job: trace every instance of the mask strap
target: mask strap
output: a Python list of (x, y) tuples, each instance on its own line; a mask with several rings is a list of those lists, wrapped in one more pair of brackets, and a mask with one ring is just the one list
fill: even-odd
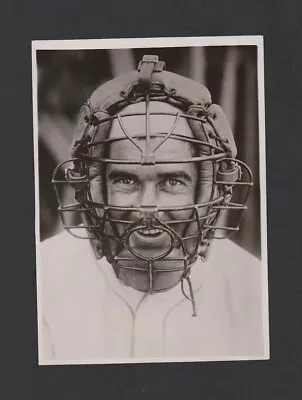
[(141, 87), (148, 89), (151, 85), (151, 81), (153, 72), (160, 72), (165, 68), (165, 64), (163, 61), (159, 61), (159, 57), (155, 55), (144, 55), (138, 66), (139, 76), (139, 83)]
[[(181, 289), (184, 296), (191, 302), (192, 306), (192, 311), (193, 309), (192, 315), (193, 317), (197, 316), (195, 299), (193, 290), (190, 278), (191, 277), (187, 276), (186, 277), (181, 280)], [(187, 281), (190, 294), (188, 296), (185, 292), (184, 287), (184, 279)]]

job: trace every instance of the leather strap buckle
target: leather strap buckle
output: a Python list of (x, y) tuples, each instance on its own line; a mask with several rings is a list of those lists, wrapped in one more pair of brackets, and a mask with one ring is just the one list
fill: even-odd
[(159, 61), (159, 59), (157, 55), (144, 55), (142, 59), (139, 63), (138, 65), (139, 77), (139, 84), (144, 87), (150, 87), (152, 74), (154, 72), (161, 72), (165, 67), (165, 62), (163, 61)]

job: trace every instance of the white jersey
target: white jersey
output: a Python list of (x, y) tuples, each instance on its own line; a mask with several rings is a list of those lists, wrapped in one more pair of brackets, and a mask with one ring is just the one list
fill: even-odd
[(39, 319), (40, 336), (39, 347), (41, 363), (60, 361), (80, 362), (87, 360), (91, 362), (113, 362), (121, 360), (175, 360), (188, 358), (197, 360), (233, 357), (245, 358), (264, 357), (264, 339), (262, 321), (262, 303), (261, 264), (259, 260), (229, 240), (220, 240), (213, 243), (209, 258), (206, 262), (198, 261), (192, 267), (191, 279), (196, 305), (197, 316), (192, 317), (192, 303), (183, 296), (179, 285), (168, 291), (151, 295), (137, 291), (130, 287), (126, 287), (116, 276), (111, 266), (104, 258), (96, 261), (89, 240), (77, 239), (65, 232), (41, 243), (40, 251), (41, 261), (39, 275), (41, 305)]

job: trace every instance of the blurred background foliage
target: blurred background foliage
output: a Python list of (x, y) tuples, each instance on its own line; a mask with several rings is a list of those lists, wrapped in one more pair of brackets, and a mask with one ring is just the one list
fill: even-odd
[[(257, 53), (256, 46), (220, 46), (216, 47), (197, 47), (175, 48), (95, 50), (41, 50), (37, 51), (38, 83), (39, 151), (40, 228), (41, 241), (61, 231), (63, 228), (56, 209), (57, 203), (51, 183), (52, 173), (57, 164), (71, 157), (69, 151), (73, 135), (73, 129), (79, 109), (98, 85), (122, 73), (135, 68), (144, 54), (156, 54), (166, 62), (167, 69), (194, 79), (206, 85), (210, 90), (213, 102), (221, 105), (225, 112), (233, 130), (238, 150), (238, 157), (251, 167), (254, 177), (254, 186), (248, 204), (249, 208), (244, 217), (240, 232), (232, 239), (256, 256), (260, 257), (260, 201), (259, 178), (259, 153), (258, 138), (262, 132), (258, 132)], [(73, 195), (67, 192), (62, 194), (67, 198)]]

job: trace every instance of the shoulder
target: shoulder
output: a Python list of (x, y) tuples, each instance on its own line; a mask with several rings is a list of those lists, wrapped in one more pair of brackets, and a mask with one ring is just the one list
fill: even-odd
[(216, 240), (211, 249), (210, 250), (209, 261), (214, 264), (227, 273), (229, 272), (235, 274), (247, 274), (252, 275), (261, 273), (261, 260), (259, 259), (249, 252), (230, 240)]
[(264, 355), (264, 343), (263, 318), (265, 310), (263, 309), (264, 281), (265, 277), (264, 270), (266, 267), (261, 260), (251, 254), (230, 240), (217, 240), (213, 245), (208, 261), (213, 271), (211, 282), (211, 288), (216, 296), (224, 304), (226, 312), (230, 317), (231, 325), (234, 329), (238, 354)]
[(73, 310), (76, 304), (78, 308), (102, 290), (103, 290), (104, 282), (103, 276), (100, 272), (100, 266), (107, 264), (105, 257), (98, 264), (97, 262), (89, 240), (76, 238), (71, 235), (66, 231), (42, 242), (39, 249), (40, 253), (40, 259), (37, 265), (37, 272), (38, 282), (43, 300), (43, 307), (44, 315), (50, 316), (56, 313), (62, 314), (65, 306), (65, 310)]
[(81, 241), (86, 241), (86, 239), (79, 239), (74, 236), (67, 231), (65, 230), (41, 242), (40, 245), (42, 250), (52, 252), (53, 249), (62, 249), (68, 247), (74, 247), (75, 243), (79, 243)]
[(263, 282), (263, 263), (256, 257), (230, 240), (220, 240), (214, 243), (209, 256), (209, 262), (218, 275), (221, 276), (227, 286), (234, 297), (241, 300), (246, 299), (251, 303), (261, 301)]
[(78, 269), (83, 268), (83, 265), (86, 265), (93, 261), (93, 253), (88, 239), (80, 239), (73, 236), (66, 230), (42, 242), (39, 247), (40, 263), (40, 269), (42, 276), (44, 282), (54, 279), (58, 281), (62, 279), (67, 278)]
[(82, 253), (82, 251), (89, 248), (89, 241), (86, 239), (79, 239), (73, 236), (67, 231), (64, 231), (40, 243), (40, 251), (41, 257), (44, 262), (48, 260), (52, 261), (70, 259), (70, 257), (76, 256)]

